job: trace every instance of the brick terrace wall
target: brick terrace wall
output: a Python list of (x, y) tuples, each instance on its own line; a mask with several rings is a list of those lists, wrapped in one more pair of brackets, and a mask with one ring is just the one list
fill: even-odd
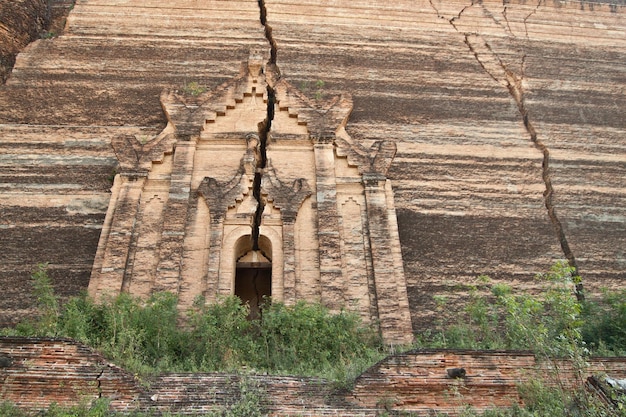
[(86, 346), (68, 339), (1, 337), (0, 342), (0, 357), (8, 367), (0, 367), (0, 400), (9, 401), (21, 407), (32, 409), (43, 409), (54, 403), (61, 405), (75, 405), (82, 401), (103, 397), (110, 398), (114, 407), (122, 409), (133, 408), (139, 399), (140, 389), (133, 376), (115, 365), (110, 363), (103, 357)]
[[(506, 406), (520, 401), (516, 384), (537, 376), (536, 369), (549, 376), (548, 370), (558, 365), (562, 380), (578, 382), (567, 363), (537, 363), (529, 352), (437, 350), (414, 351), (391, 356), (380, 362), (361, 375), (350, 392), (337, 390), (324, 379), (302, 377), (222, 374), (163, 374), (141, 382), (126, 371), (110, 363), (102, 356), (82, 344), (65, 339), (4, 337), (0, 340), (0, 401), (10, 401), (25, 409), (44, 409), (54, 402), (65, 407), (101, 397), (111, 398), (111, 407), (120, 411), (138, 409), (175, 412), (185, 414), (205, 412), (234, 403), (240, 398), (240, 386), (242, 382), (257, 386), (265, 393), (264, 404), (273, 416), (375, 416), (381, 409), (413, 411), (419, 415), (428, 415), (434, 411), (455, 415), (468, 404), (479, 410), (495, 406)], [(616, 378), (626, 378), (626, 358), (603, 358), (592, 361), (588, 373), (605, 372)], [(447, 369), (460, 367), (467, 371), (464, 379), (447, 378)]]
[[(383, 407), (426, 413), (432, 411), (454, 415), (468, 405), (479, 411), (494, 407), (510, 406), (522, 402), (517, 388), (520, 383), (539, 376), (548, 384), (558, 384), (574, 387), (593, 374), (606, 373), (618, 378), (626, 378), (626, 358), (594, 358), (590, 362), (585, 375), (577, 375), (569, 361), (551, 361), (539, 362), (532, 353), (523, 351), (492, 351), (448, 350), (438, 349), (436, 350), (417, 350), (388, 357), (374, 366), (358, 377), (351, 395), (355, 402), (365, 407)], [(456, 379), (448, 377), (447, 369), (462, 368), (467, 372), (465, 378)]]

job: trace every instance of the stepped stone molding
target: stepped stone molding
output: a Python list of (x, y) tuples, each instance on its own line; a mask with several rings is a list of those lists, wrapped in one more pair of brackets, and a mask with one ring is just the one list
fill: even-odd
[[(384, 340), (391, 344), (411, 342), (413, 336), (391, 184), (385, 176), (397, 149), (395, 143), (378, 140), (368, 148), (353, 141), (344, 129), (353, 106), (350, 94), (326, 100), (310, 100), (269, 67), (264, 69), (259, 60), (254, 58), (242, 66), (239, 75), (213, 91), (164, 91), (160, 101), (169, 122), (163, 131), (153, 138), (119, 135), (111, 143), (120, 164), (88, 288), (94, 297), (126, 291), (144, 297), (157, 290), (177, 293), (181, 307), (188, 307), (199, 294), (212, 302), (219, 295), (238, 294), (253, 307), (264, 294), (291, 305), (298, 300), (319, 301), (335, 310), (345, 307), (356, 309), (365, 321), (378, 323)], [(267, 268), (271, 264), (267, 294), (258, 293), (257, 285), (244, 290), (244, 268)], [(246, 255), (255, 251), (265, 265), (239, 261)], [(255, 296), (241, 296), (256, 291)]]

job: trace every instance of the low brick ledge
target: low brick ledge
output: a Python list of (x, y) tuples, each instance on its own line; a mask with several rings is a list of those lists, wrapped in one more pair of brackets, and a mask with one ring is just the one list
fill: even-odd
[[(120, 411), (136, 410), (171, 411), (183, 414), (202, 413), (238, 401), (240, 381), (244, 378), (257, 385), (266, 393), (266, 405), (272, 416), (375, 416), (382, 411), (409, 411), (426, 416), (438, 412), (454, 416), (468, 405), (480, 410), (496, 406), (507, 406), (521, 402), (517, 390), (518, 384), (536, 376), (538, 371), (543, 375), (549, 375), (551, 370), (558, 367), (561, 383), (576, 384), (580, 379), (566, 361), (538, 363), (532, 353), (520, 351), (483, 351), (438, 349), (416, 350), (387, 357), (359, 376), (350, 392), (337, 390), (325, 379), (307, 377), (227, 374), (223, 373), (173, 373), (163, 374), (140, 381), (133, 375), (112, 363), (91, 348), (70, 339), (50, 338), (0, 337), (0, 401), (9, 401), (25, 409), (45, 409), (53, 402), (63, 406), (76, 405), (82, 401), (104, 397), (111, 399), (111, 408)], [(587, 374), (607, 373), (616, 378), (626, 378), (626, 358), (594, 358), (590, 363)], [(464, 368), (465, 378), (449, 378), (447, 371), (452, 368)]]

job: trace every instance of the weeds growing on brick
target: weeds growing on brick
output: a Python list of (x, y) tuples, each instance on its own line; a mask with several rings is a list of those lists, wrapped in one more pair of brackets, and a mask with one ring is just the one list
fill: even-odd
[(182, 326), (176, 298), (172, 293), (155, 293), (146, 301), (125, 293), (96, 302), (86, 295), (70, 298), (61, 309), (45, 270), (45, 265), (40, 265), (32, 276), (39, 306), (39, 319), (22, 322), (14, 329), (4, 330), (13, 334), (28, 336), (52, 336), (73, 338), (93, 347), (110, 359), (134, 373), (143, 374), (171, 371), (185, 372), (236, 371), (243, 368), (264, 373), (321, 376), (343, 386), (369, 366), (382, 358), (384, 349), (376, 331), (363, 324), (356, 313), (345, 311), (333, 313), (319, 304), (299, 302), (292, 306), (267, 301), (263, 307), (261, 317), (255, 320), (248, 320), (249, 308), (236, 297), (224, 297), (211, 304), (199, 297), (191, 309), (185, 313)]
[[(5, 334), (72, 337), (94, 347), (119, 364), (136, 373), (145, 374), (166, 371), (232, 371), (246, 369), (251, 372), (323, 376), (345, 387), (366, 368), (383, 357), (385, 352), (377, 333), (361, 323), (357, 315), (346, 310), (333, 315), (321, 305), (301, 302), (293, 306), (267, 302), (259, 319), (249, 321), (247, 308), (237, 297), (227, 297), (210, 304), (199, 298), (185, 315), (184, 326), (180, 326), (180, 314), (175, 296), (169, 293), (156, 293), (146, 301), (124, 294), (95, 302), (87, 296), (73, 297), (61, 308), (46, 273), (46, 265), (40, 265), (33, 274), (33, 283), (39, 306), (39, 318), (5, 330)], [(490, 289), (491, 294), (479, 293), (479, 288), (472, 288), (463, 320), (452, 323), (442, 319), (434, 328), (417, 336), (417, 346), (480, 349), (532, 349), (539, 360), (553, 361), (557, 358), (568, 358), (582, 376), (589, 354), (626, 355), (626, 290), (606, 292), (601, 300), (580, 302), (572, 292), (577, 278), (567, 263), (557, 263), (550, 271), (537, 277), (544, 291), (540, 295), (514, 294), (510, 286), (491, 283), (487, 277), (481, 277), (482, 289)], [(525, 406), (489, 410), (481, 414), (460, 405), (459, 415), (464, 417), (481, 416), (485, 417), (578, 416), (589, 417), (626, 416), (626, 399), (618, 398), (622, 408), (611, 408), (586, 392), (566, 390), (558, 382), (534, 380), (518, 387)], [(240, 402), (208, 416), (264, 415), (258, 407), (260, 392), (252, 387), (243, 387)], [(116, 414), (98, 414), (103, 406), (98, 402), (79, 411), (50, 408), (43, 416), (105, 417)], [(0, 416), (28, 416), (8, 404), (0, 404)], [(436, 300), (439, 309), (444, 310), (447, 299), (440, 297)]]
[[(502, 284), (491, 285), (488, 277), (480, 277), (484, 288), (492, 290), (490, 295), (478, 293), (478, 287), (470, 288), (470, 299), (460, 320), (452, 323), (444, 318), (437, 322), (435, 328), (418, 336), (418, 345), (425, 347), (532, 350), (538, 360), (553, 362), (556, 373), (546, 375), (544, 381), (536, 379), (521, 385), (518, 390), (526, 406), (489, 410), (481, 414), (469, 409), (462, 410), (461, 417), (468, 417), (480, 415), (486, 417), (576, 416), (587, 417), (614, 416), (626, 416), (626, 398), (620, 398), (617, 409), (601, 402), (587, 391), (566, 389), (559, 373), (558, 360), (565, 359), (571, 362), (578, 377), (578, 386), (583, 386), (582, 377), (585, 373), (586, 359), (592, 354), (611, 356), (626, 356), (626, 290), (616, 291), (605, 291), (603, 299), (595, 301), (579, 301), (574, 294), (575, 284), (581, 279), (575, 276), (572, 268), (564, 262), (559, 262), (547, 273), (536, 276), (542, 290), (540, 295), (514, 294), (509, 286)], [(437, 308), (443, 312), (447, 301), (443, 296), (436, 300)]]
[(626, 356), (626, 289), (615, 291), (604, 291), (604, 296), (597, 300), (578, 301), (573, 292), (577, 277), (573, 276), (574, 270), (564, 262), (557, 262), (548, 273), (538, 275), (536, 279), (542, 292), (538, 295), (514, 293), (511, 287), (505, 284), (492, 284), (488, 277), (480, 276), (482, 293), (477, 286), (470, 287), (469, 300), (456, 320), (446, 316), (448, 299), (444, 296), (435, 296), (436, 307), (439, 311), (439, 318), (434, 327), (417, 335), (417, 343), (419, 347), (442, 348), (530, 350), (541, 357), (570, 357), (573, 351), (583, 355)]

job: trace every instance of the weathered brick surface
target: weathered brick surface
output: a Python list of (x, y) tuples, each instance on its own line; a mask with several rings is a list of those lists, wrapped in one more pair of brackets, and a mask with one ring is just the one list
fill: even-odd
[[(282, 75), (275, 86), (286, 80), (314, 102), (343, 92), (352, 95), (352, 113), (330, 111), (315, 124), (305, 113), (284, 116), (309, 124), (314, 136), (325, 140), (340, 119), (349, 135), (363, 150), (380, 141), (395, 142), (397, 153), (387, 171), (398, 216), (402, 264), (408, 284), (408, 300), (414, 332), (428, 327), (436, 316), (435, 295), (444, 295), (459, 306), (480, 273), (527, 291), (537, 290), (532, 278), (563, 256), (577, 262), (587, 290), (623, 287), (625, 266), (624, 141), (624, 64), (626, 60), (624, 2), (593, 2), (461, 1), (399, 0), (395, 1), (341, 0), (316, 4), (302, 0), (266, 0), (266, 14)], [(158, 100), (163, 91), (181, 90), (186, 82), (196, 81), (211, 91), (238, 74), (239, 66), (256, 49), (267, 55), (268, 43), (256, 0), (163, 0), (84, 0), (76, 3), (62, 37), (36, 40), (18, 55), (14, 71), (0, 94), (0, 284), (9, 289), (0, 302), (0, 323), (14, 323), (32, 310), (33, 298), (28, 296), (28, 273), (37, 262), (50, 262), (56, 289), (73, 295), (86, 286), (110, 195), (110, 177), (119, 161), (110, 145), (120, 136), (142, 141), (157, 136), (168, 120)], [(359, 238), (340, 240), (338, 234), (358, 226), (358, 221), (341, 223), (337, 214), (318, 224), (296, 220), (298, 230), (323, 230), (323, 248), (310, 244), (298, 259), (295, 270), (310, 277), (324, 269), (324, 292), (318, 278), (299, 293), (341, 305), (342, 298), (367, 304), (361, 286), (366, 284), (372, 303), (377, 283), (353, 273), (344, 280), (339, 271), (355, 264), (367, 271), (368, 257), (341, 258), (341, 250), (352, 254)], [(191, 224), (197, 244), (211, 248), (183, 255), (183, 287), (191, 299), (201, 288), (207, 263), (211, 272), (219, 270), (219, 236), (205, 226), (212, 215), (205, 211)], [(8, 26), (25, 23), (30, 40), (41, 22), (40, 13), (27, 8), (43, 1), (4, 1), (15, 13)], [(145, 274), (158, 267), (145, 261), (151, 252), (174, 253), (180, 246), (173, 237), (166, 247), (140, 246), (127, 257)], [(277, 171), (298, 178), (288, 151), (296, 131), (271, 138), (285, 147), (271, 157)], [(342, 190), (320, 181), (320, 193), (334, 200)], [(356, 198), (346, 201), (345, 213), (356, 213), (365, 202)], [(341, 152), (328, 141), (323, 153)], [(67, 9), (68, 0), (55, 0), (50, 4)], [(140, 291), (149, 291), (149, 279), (143, 280)], [(221, 147), (220, 163), (228, 153)], [(390, 272), (391, 262), (381, 268)]]
[(0, 369), (0, 398), (25, 408), (34, 409), (46, 408), (53, 403), (61, 405), (74, 405), (86, 400), (91, 400), (102, 397), (111, 398), (113, 407), (124, 409), (128, 407), (134, 408), (138, 404), (140, 389), (132, 375), (107, 361), (103, 357), (84, 345), (65, 339), (1, 337), (0, 342), (0, 355), (10, 358), (11, 366)]
[[(565, 257), (544, 201), (543, 155), (532, 142), (515, 99), (508, 88), (505, 68), (520, 79), (528, 118), (550, 153), (549, 174), (554, 191), (553, 206), (586, 285), (591, 292), (602, 286), (623, 287), (625, 234), (624, 132), (626, 120), (617, 109), (625, 106), (623, 63), (626, 59), (624, 1), (607, 4), (574, 1), (562, 2), (398, 0), (391, 3), (361, 0), (313, 3), (303, 0), (267, 0), (268, 21), (278, 48), (278, 65), (292, 83), (306, 87), (324, 81), (323, 94), (351, 92), (355, 106), (347, 125), (348, 134), (363, 144), (382, 139), (396, 142), (398, 152), (388, 172), (393, 186), (414, 331), (430, 327), (436, 315), (434, 295), (446, 295), (453, 305), (467, 296), (466, 285), (477, 284), (476, 275), (485, 274), (520, 289), (533, 290), (533, 275), (547, 270), (556, 259)], [(317, 95), (315, 87), (308, 87), (307, 95)]]
[(16, 54), (31, 42), (39, 38), (40, 34), (44, 32), (48, 26), (50, 18), (47, 1), (43, 0), (0, 0), (0, 85), (4, 83), (9, 76), (15, 61)]
[[(410, 411), (422, 416), (434, 412), (449, 413), (452, 417), (469, 405), (478, 410), (521, 402), (517, 390), (518, 384), (541, 376), (548, 383), (561, 383), (567, 386), (578, 386), (589, 374), (606, 373), (615, 378), (626, 378), (626, 358), (601, 358), (592, 360), (584, 375), (576, 376), (568, 362), (537, 363), (534, 356), (527, 352), (495, 351), (432, 350), (416, 351), (391, 356), (380, 362), (358, 377), (351, 391), (338, 390), (323, 379), (303, 377), (244, 374), (163, 374), (140, 381), (83, 345), (70, 340), (62, 339), (1, 337), (0, 352), (4, 364), (9, 357), (10, 366), (0, 368), (0, 400), (8, 400), (26, 409), (42, 409), (55, 402), (63, 406), (103, 397), (109, 398), (113, 409), (124, 411), (136, 409), (177, 412), (183, 414), (206, 412), (232, 404), (240, 398), (240, 386), (242, 382), (258, 388), (262, 395), (263, 404), (273, 416), (374, 416), (383, 410)], [(465, 368), (466, 378), (455, 379), (448, 377), (447, 370), (453, 368)], [(557, 365), (559, 370), (558, 376), (550, 373)]]
[[(600, 358), (591, 360), (583, 375), (576, 375), (570, 362), (557, 361), (537, 362), (534, 355), (528, 352), (517, 351), (419, 350), (388, 357), (358, 377), (351, 395), (355, 402), (366, 407), (375, 407), (384, 404), (393, 409), (426, 413), (430, 411), (455, 414), (467, 406), (479, 410), (521, 403), (517, 388), (519, 384), (539, 377), (548, 384), (558, 384), (565, 387), (579, 388), (586, 377), (592, 374), (605, 372), (622, 379), (626, 374), (626, 360), (622, 358)], [(463, 368), (467, 375), (463, 378), (450, 378), (447, 371), (454, 368)]]

